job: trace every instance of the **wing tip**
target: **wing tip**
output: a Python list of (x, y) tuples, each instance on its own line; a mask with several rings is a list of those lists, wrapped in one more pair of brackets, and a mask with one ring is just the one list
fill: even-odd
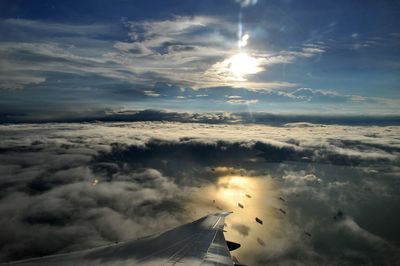
[(223, 211), (221, 212), (215, 213), (214, 216), (218, 216), (225, 217), (233, 213), (233, 211)]

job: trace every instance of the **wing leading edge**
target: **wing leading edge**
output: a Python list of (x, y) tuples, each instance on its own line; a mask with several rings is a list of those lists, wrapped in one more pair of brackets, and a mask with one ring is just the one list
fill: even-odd
[(133, 265), (148, 266), (163, 265), (167, 266), (174, 265), (202, 266), (211, 265), (234, 265), (228, 246), (223, 233), (224, 223), (225, 218), (231, 212), (219, 212), (221, 213), (212, 214), (190, 223), (175, 228), (165, 232), (136, 240), (129, 241), (113, 245), (96, 248), (88, 250), (19, 261), (8, 263), (6, 265), (41, 265), (45, 266), (54, 265), (115, 265), (122, 266)]

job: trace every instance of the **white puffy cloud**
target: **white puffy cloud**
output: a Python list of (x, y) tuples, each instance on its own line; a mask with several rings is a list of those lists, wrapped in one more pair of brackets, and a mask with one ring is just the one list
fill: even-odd
[(300, 173), (296, 172), (297, 173), (289, 173), (281, 178), (286, 181), (291, 182), (292, 182), (297, 185), (304, 185), (308, 183), (321, 182), (323, 181), (312, 173), (306, 174), (305, 174), (301, 172)]

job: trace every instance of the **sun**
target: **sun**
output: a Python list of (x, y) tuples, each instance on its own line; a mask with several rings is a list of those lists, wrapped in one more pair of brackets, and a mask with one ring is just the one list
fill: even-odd
[(255, 74), (258, 72), (262, 71), (262, 67), (260, 67), (259, 60), (258, 62), (257, 58), (252, 57), (245, 53), (238, 53), (230, 57), (227, 61), (228, 69), (231, 75), (235, 77), (236, 79), (241, 80), (245, 80), (244, 76), (251, 74)]

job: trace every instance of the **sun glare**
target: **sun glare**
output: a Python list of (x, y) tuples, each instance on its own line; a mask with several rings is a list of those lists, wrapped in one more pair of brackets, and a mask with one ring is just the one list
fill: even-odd
[(241, 31), (239, 31), (238, 48), (238, 52), (227, 58), (221, 62), (218, 62), (212, 66), (211, 71), (221, 77), (226, 81), (230, 81), (239, 82), (247, 81), (247, 75), (255, 74), (259, 72), (264, 70), (265, 58), (259, 56), (255, 57), (250, 55), (242, 50), (247, 46), (250, 36), (251, 35), (247, 34), (242, 35)]
[(259, 65), (259, 63), (257, 59), (248, 55), (245, 53), (239, 53), (232, 56), (232, 57), (228, 59), (228, 65), (229, 71), (235, 78), (239, 79), (244, 80), (244, 76), (248, 75), (249, 74), (254, 74), (261, 71), (262, 69)]

